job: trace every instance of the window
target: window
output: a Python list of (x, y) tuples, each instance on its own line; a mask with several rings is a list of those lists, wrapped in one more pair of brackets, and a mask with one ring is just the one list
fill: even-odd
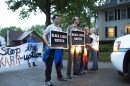
[(130, 19), (130, 7), (128, 7), (127, 10), (127, 18)]
[(120, 0), (120, 3), (122, 3), (126, 0)]
[(108, 17), (109, 21), (115, 20), (114, 19), (114, 11), (110, 11), (108, 14)]
[(114, 37), (114, 32), (115, 34), (114, 28), (108, 28), (108, 36), (106, 37)]
[(126, 9), (121, 9), (121, 19), (126, 19), (126, 18), (127, 14), (126, 16), (127, 12)]
[(130, 1), (130, 0), (120, 0), (120, 3), (125, 3)]
[(125, 0), (125, 2), (130, 2), (130, 0)]
[(105, 33), (106, 37), (107, 38), (112, 38), (117, 37), (117, 26), (113, 27), (106, 27), (105, 32), (106, 30), (106, 35)]

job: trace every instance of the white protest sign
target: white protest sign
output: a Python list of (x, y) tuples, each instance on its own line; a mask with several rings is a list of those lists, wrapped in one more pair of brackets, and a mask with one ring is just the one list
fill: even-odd
[(27, 63), (29, 62), (27, 61), (32, 62), (41, 61), (42, 59), (41, 60), (42, 55), (43, 43), (41, 42), (39, 43), (26, 43), (22, 45), (14, 47), (0, 47), (0, 68), (14, 66)]

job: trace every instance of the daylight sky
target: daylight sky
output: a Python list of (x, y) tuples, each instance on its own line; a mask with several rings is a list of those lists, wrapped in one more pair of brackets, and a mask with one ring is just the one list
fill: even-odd
[(6, 3), (5, 4), (5, 0), (0, 0), (0, 28), (12, 26), (21, 27), (23, 29), (25, 29), (31, 27), (33, 25), (38, 25), (36, 24), (43, 25), (45, 24), (45, 20), (46, 18), (44, 14), (45, 13), (37, 13), (37, 15), (33, 15), (33, 12), (31, 15), (29, 19), (26, 19), (22, 20), (18, 18), (20, 18), (19, 15), (19, 11), (14, 12), (11, 10), (7, 10), (8, 7)]

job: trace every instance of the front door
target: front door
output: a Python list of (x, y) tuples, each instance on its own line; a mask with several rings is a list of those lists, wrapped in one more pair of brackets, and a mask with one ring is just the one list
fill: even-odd
[(125, 32), (126, 34), (130, 34), (130, 24), (127, 24), (125, 27)]

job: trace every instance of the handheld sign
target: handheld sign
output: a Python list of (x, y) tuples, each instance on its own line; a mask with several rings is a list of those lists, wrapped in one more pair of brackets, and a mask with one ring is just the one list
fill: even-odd
[(68, 42), (67, 33), (65, 32), (55, 31), (51, 30), (50, 35), (51, 38), (50, 43), (50, 47), (53, 49), (68, 49)]
[(72, 30), (71, 33), (71, 44), (72, 46), (75, 45), (73, 46), (78, 45), (84, 46), (85, 44), (85, 32), (83, 31), (76, 31)]

